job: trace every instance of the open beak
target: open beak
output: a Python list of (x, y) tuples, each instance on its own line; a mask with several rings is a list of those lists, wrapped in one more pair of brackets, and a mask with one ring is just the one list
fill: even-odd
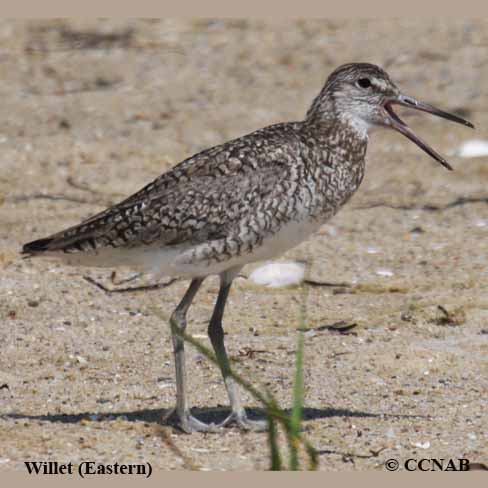
[(452, 169), (448, 162), (427, 144), (418, 137), (413, 132), (397, 115), (393, 110), (392, 105), (396, 104), (423, 111), (446, 119), (469, 127), (474, 128), (473, 124), (459, 117), (441, 110), (431, 105), (418, 101), (411, 97), (400, 94), (396, 98), (388, 100), (383, 106), (387, 114), (391, 126), (419, 146), (423, 150), (445, 167), (450, 170)]

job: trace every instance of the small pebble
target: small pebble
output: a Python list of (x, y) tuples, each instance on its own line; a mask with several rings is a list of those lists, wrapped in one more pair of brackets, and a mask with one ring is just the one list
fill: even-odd
[(377, 271), (376, 269), (376, 274), (380, 276), (388, 277), (392, 277), (394, 274), (391, 270), (385, 269), (378, 269)]
[(460, 146), (456, 152), (457, 155), (464, 158), (473, 158), (480, 157), (488, 155), (488, 141), (484, 140), (477, 139), (473, 139), (467, 141)]
[(70, 129), (71, 127), (71, 125), (69, 121), (65, 119), (61, 119), (59, 123), (59, 128), (64, 129)]
[(380, 252), (377, 248), (373, 247), (367, 247), (366, 250), (367, 253), (370, 254), (376, 254)]
[(426, 449), (430, 448), (430, 444), (431, 445), (429, 441), (425, 441), (427, 442), (418, 442), (411, 444), (415, 447), (422, 449)]

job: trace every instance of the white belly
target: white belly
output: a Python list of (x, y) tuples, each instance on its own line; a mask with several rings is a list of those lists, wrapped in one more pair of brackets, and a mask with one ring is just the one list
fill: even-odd
[(96, 251), (67, 254), (52, 254), (53, 257), (61, 258), (66, 264), (78, 266), (110, 267), (125, 266), (137, 268), (161, 276), (197, 277), (220, 273), (231, 268), (241, 267), (249, 263), (269, 259), (280, 255), (304, 241), (320, 227), (320, 223), (307, 221), (291, 222), (282, 226), (278, 232), (264, 239), (260, 246), (254, 248), (252, 253), (244, 253), (219, 262), (196, 261), (189, 259), (194, 253), (195, 247), (187, 244), (176, 246), (162, 247), (155, 245), (130, 248), (104, 248)]
[[(196, 262), (189, 263), (188, 259), (194, 250), (190, 249), (176, 257), (176, 260), (169, 265), (173, 275), (184, 276), (200, 276), (204, 275), (217, 274), (231, 268), (238, 268), (250, 263), (269, 259), (280, 255), (284, 253), (304, 241), (320, 227), (320, 223), (308, 221), (301, 222), (291, 222), (281, 227), (279, 231), (265, 239), (259, 247), (255, 247), (251, 253), (243, 253), (221, 262), (213, 262), (209, 264), (207, 262), (195, 263)], [(164, 257), (161, 261), (166, 261)], [(161, 273), (165, 274), (164, 269)]]

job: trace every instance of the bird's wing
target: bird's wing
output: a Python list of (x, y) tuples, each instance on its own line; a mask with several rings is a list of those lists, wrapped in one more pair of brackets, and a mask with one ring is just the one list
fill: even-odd
[(155, 243), (169, 246), (186, 242), (197, 243), (223, 237), (242, 220), (243, 214), (251, 212), (255, 205), (263, 205), (280, 181), (287, 178), (290, 167), (291, 144), (298, 143), (288, 138), (286, 142), (287, 151), (283, 151), (284, 141), (277, 139), (273, 144), (265, 134), (266, 144), (264, 148), (258, 142), (263, 140), (262, 130), (248, 136), (203, 152), (181, 163), (124, 201), (84, 221), (80, 224), (46, 238), (25, 245), (23, 251), (29, 253), (60, 250), (70, 252), (91, 250), (103, 247), (130, 247)]

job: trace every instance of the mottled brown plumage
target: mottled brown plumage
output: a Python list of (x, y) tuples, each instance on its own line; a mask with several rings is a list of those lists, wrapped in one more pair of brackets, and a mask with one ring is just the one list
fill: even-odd
[(209, 329), (209, 335), (220, 363), (233, 411), (225, 424), (235, 420), (243, 428), (256, 427), (247, 418), (229, 374), (229, 365), (223, 342), (222, 314), (232, 280), (244, 264), (280, 254), (304, 240), (335, 214), (355, 192), (363, 179), (369, 127), (374, 126), (391, 127), (404, 134), (446, 167), (451, 168), (446, 161), (416, 136), (394, 113), (391, 106), (396, 103), (428, 112), (470, 126), (469, 122), (403, 95), (381, 68), (370, 64), (361, 63), (342, 66), (332, 73), (302, 121), (274, 125), (204, 151), (182, 162), (124, 201), (77, 225), (46, 238), (26, 244), (22, 251), (31, 255), (57, 255), (69, 263), (102, 266), (125, 264), (137, 266), (166, 275), (189, 277), (193, 280), (185, 296), (173, 314), (171, 321), (175, 354), (177, 385), (176, 423), (185, 431), (204, 430), (210, 428), (191, 416), (187, 405), (183, 343), (178, 333), (186, 328), (186, 313), (204, 278), (211, 274), (220, 274), (221, 288)]
[(298, 122), (271, 126), (225, 144), (209, 149), (184, 161), (126, 200), (92, 217), (80, 224), (43, 240), (26, 245), (25, 252), (97, 253), (101, 248), (136, 248), (142, 246), (168, 246), (189, 245), (193, 250), (187, 257), (189, 263), (205, 260), (208, 265), (238, 256), (249, 255), (267, 239), (290, 222), (310, 219), (319, 225), (332, 216), (357, 188), (363, 176), (366, 139), (357, 138), (355, 132), (346, 126), (336, 124), (326, 131), (321, 124)]

